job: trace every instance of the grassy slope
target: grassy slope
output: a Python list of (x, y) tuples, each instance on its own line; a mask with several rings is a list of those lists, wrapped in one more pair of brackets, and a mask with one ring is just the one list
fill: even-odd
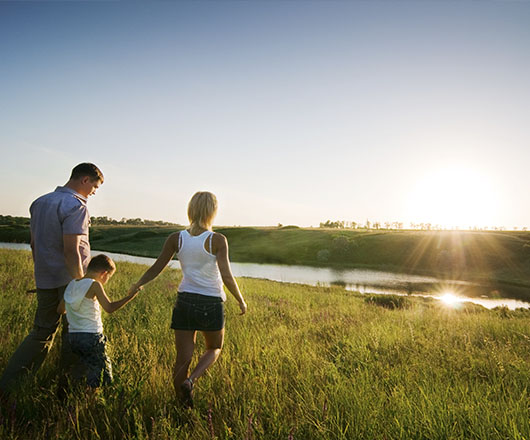
[[(409, 309), (389, 310), (365, 302), (362, 297), (338, 288), (319, 288), (246, 279), (239, 280), (249, 302), (249, 314), (240, 318), (233, 300), (227, 300), (227, 340), (220, 360), (197, 385), (195, 410), (185, 413), (174, 406), (170, 371), (174, 358), (173, 339), (169, 326), (171, 309), (181, 272), (166, 269), (135, 301), (114, 315), (105, 315), (105, 329), (111, 343), (116, 383), (104, 391), (104, 401), (92, 402), (81, 393), (71, 393), (65, 405), (54, 399), (56, 347), (33, 381), (25, 383), (16, 409), (2, 413), (0, 438), (23, 439), (202, 439), (287, 439), (291, 432), (294, 439), (530, 439), (528, 384), (530, 380), (530, 312), (489, 311), (478, 307), (462, 310), (446, 309), (428, 301), (411, 301)], [(1, 369), (30, 327), (36, 298), (23, 292), (32, 286), (31, 263), (28, 252), (0, 250)], [(117, 299), (145, 268), (120, 262), (117, 273), (108, 286), (110, 296)]]

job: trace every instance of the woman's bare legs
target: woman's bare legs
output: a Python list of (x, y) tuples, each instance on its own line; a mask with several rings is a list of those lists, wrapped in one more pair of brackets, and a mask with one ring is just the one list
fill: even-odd
[(194, 350), (196, 338), (196, 331), (175, 330), (175, 340), (177, 355), (173, 373), (173, 382), (175, 390), (179, 397), (181, 394), (180, 386), (188, 376), (188, 371)]
[(217, 331), (208, 331), (202, 332), (205, 339), (206, 350), (202, 355), (193, 371), (189, 377), (187, 375), (194, 349), (196, 340), (196, 331), (191, 331), (175, 330), (175, 336), (177, 354), (177, 358), (174, 369), (173, 378), (174, 386), (177, 396), (181, 398), (184, 405), (189, 408), (193, 408), (193, 383), (218, 359), (223, 345), (224, 337), (224, 329)]
[(223, 345), (224, 337), (224, 329), (217, 331), (202, 331), (205, 339), (206, 350), (200, 358), (196, 366), (189, 377), (192, 382), (194, 382), (214, 363), (215, 363), (219, 356)]

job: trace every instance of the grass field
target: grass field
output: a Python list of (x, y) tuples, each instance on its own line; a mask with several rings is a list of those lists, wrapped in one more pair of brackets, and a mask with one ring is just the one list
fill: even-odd
[[(168, 269), (123, 310), (103, 318), (110, 342), (116, 383), (104, 390), (101, 399), (89, 400), (79, 391), (72, 391), (64, 404), (55, 398), (57, 346), (34, 378), (21, 384), (16, 404), (3, 411), (0, 426), (0, 438), (27, 439), (299, 439), (530, 439), (530, 311), (487, 310), (477, 306), (456, 310), (432, 301), (406, 298), (397, 303), (384, 298), (373, 301), (337, 287), (321, 288), (246, 279), (238, 280), (250, 306), (245, 317), (238, 316), (235, 302), (229, 298), (227, 305), (226, 343), (220, 359), (197, 384), (195, 410), (181, 410), (174, 400), (170, 374), (175, 355), (169, 322), (181, 272)], [(1, 369), (31, 327), (36, 298), (24, 292), (34, 286), (29, 252), (0, 250)], [(111, 297), (118, 298), (145, 267), (118, 262), (118, 271), (107, 287)]]

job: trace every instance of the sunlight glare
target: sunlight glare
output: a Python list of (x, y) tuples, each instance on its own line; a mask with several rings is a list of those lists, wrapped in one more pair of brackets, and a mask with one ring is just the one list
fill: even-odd
[(438, 225), (445, 228), (463, 228), (486, 225), (490, 223), (494, 224), (496, 216), (495, 212), (497, 207), (496, 196), (496, 190), (488, 176), (480, 172), (472, 166), (461, 164), (452, 164), (452, 165), (428, 170), (424, 176), (419, 177), (414, 188), (410, 193), (409, 202), (409, 215), (417, 221), (430, 222), (433, 226)]
[(448, 292), (443, 294), (440, 298), (441, 301), (447, 305), (453, 306), (457, 304), (462, 301), (461, 299), (452, 293)]

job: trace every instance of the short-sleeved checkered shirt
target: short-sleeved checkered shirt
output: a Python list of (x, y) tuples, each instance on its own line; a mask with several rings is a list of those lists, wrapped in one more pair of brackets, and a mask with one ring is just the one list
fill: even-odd
[(30, 207), (31, 221), (31, 231), (33, 242), (36, 287), (43, 289), (49, 289), (63, 286), (69, 283), (72, 279), (66, 267), (64, 254), (63, 235), (68, 234), (81, 235), (80, 250), (83, 268), (85, 271), (90, 258), (89, 229), (90, 218), (87, 207), (87, 199), (71, 189), (66, 187), (57, 187), (55, 191), (42, 196), (35, 200)]

